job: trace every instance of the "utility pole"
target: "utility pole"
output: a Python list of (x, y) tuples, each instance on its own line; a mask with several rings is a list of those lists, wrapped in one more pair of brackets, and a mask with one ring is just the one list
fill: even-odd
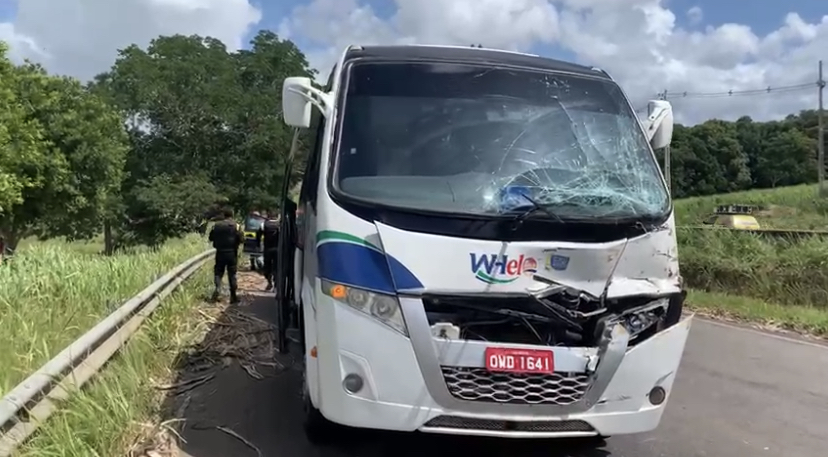
[[(669, 195), (672, 195), (671, 174), (671, 146), (667, 145), (664, 149), (664, 173)], [(659, 99), (666, 101), (668, 92), (666, 88), (663, 93), (659, 94)]]
[(818, 72), (819, 78), (817, 83), (818, 87), (818, 172), (818, 192), (820, 196), (825, 195), (824, 183), (826, 166), (825, 161), (824, 115), (823, 110), (823, 94), (826, 83), (823, 77), (823, 62), (821, 59), (819, 62)]

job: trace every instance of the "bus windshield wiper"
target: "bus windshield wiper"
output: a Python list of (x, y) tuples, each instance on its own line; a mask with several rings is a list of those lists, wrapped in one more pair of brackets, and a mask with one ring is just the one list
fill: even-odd
[(518, 229), (526, 219), (536, 214), (541, 213), (553, 219), (560, 220), (560, 218), (545, 207), (532, 198), (524, 194), (520, 194), (521, 197), (528, 201), (531, 205), (529, 208), (518, 214), (512, 220), (513, 223), (512, 228), (513, 231)]

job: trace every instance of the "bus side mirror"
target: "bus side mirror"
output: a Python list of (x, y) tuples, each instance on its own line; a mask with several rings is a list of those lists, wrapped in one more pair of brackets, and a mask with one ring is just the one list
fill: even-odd
[(307, 128), (310, 126), (312, 105), (312, 94), (315, 90), (312, 86), (311, 79), (307, 77), (288, 77), (283, 81), (282, 102), (282, 108), (284, 120), (287, 125), (298, 128)]
[(651, 145), (654, 150), (665, 148), (670, 145), (672, 139), (674, 124), (672, 105), (667, 100), (651, 100), (648, 104), (648, 114), (647, 118), (643, 123), (646, 132)]

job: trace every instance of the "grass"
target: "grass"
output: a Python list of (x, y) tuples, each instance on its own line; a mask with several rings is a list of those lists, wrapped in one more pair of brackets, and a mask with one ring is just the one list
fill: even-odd
[(767, 238), (754, 234), (731, 231), (702, 231), (678, 230), (681, 274), (687, 285), (694, 289), (753, 297), (785, 305), (798, 305), (819, 308), (828, 314), (828, 241), (819, 236), (797, 239), (781, 239)]
[(36, 249), (45, 246), (52, 246), (70, 251), (74, 253), (86, 255), (97, 255), (104, 251), (104, 241), (102, 235), (89, 240), (68, 242), (63, 239), (56, 239), (45, 241), (40, 241), (35, 238), (28, 238), (21, 240), (17, 248), (20, 253), (24, 252), (28, 249)]
[[(765, 323), (776, 327), (828, 337), (828, 239), (824, 237), (805, 237), (797, 239), (781, 239), (728, 230), (708, 231), (678, 229), (681, 271), (685, 282), (693, 290), (689, 303), (710, 314)], [(755, 190), (722, 195), (689, 198), (675, 201), (677, 226), (696, 226), (720, 204), (747, 204), (760, 206), (757, 217), (762, 227), (797, 230), (828, 230), (828, 198), (818, 198), (815, 184), (772, 189)]]
[(690, 308), (712, 317), (754, 322), (772, 330), (787, 330), (816, 336), (828, 339), (828, 314), (825, 310), (813, 307), (770, 303), (760, 299), (720, 293), (691, 290), (688, 296), (687, 302)]
[(0, 395), (4, 394), (129, 298), (150, 284), (153, 280), (190, 257), (207, 248), (204, 238), (189, 237), (181, 240), (173, 240), (158, 250), (138, 249), (110, 257), (101, 256), (82, 244), (68, 243), (56, 241), (32, 244), (21, 250), (9, 264), (0, 267), (0, 365)]
[(767, 228), (802, 230), (828, 230), (828, 198), (818, 198), (816, 185), (801, 185), (779, 188), (754, 190), (717, 195), (680, 199), (675, 202), (676, 222), (678, 226), (697, 226), (715, 210), (716, 206), (726, 204), (741, 204), (756, 205), (762, 207), (756, 216), (761, 226)]
[[(30, 243), (18, 251), (12, 263), (0, 268), (0, 365), (0, 395), (6, 392), (126, 300), (147, 286), (156, 278), (207, 247), (203, 237), (192, 236), (181, 240), (174, 240), (157, 250), (136, 249), (111, 257), (100, 256), (96, 243), (68, 243), (57, 241)], [(170, 296), (115, 358), (81, 391), (75, 393), (65, 405), (43, 425), (37, 434), (15, 455), (36, 457), (59, 456), (102, 456), (123, 455), (136, 438), (147, 432), (145, 425), (157, 412), (160, 399), (153, 387), (153, 380), (166, 377), (179, 351), (199, 329), (194, 322), (193, 307), (200, 303), (210, 283), (210, 273), (204, 268)]]
[(158, 432), (158, 417), (164, 396), (156, 387), (174, 377), (173, 368), (180, 350), (196, 342), (203, 329), (197, 322), (199, 318), (193, 309), (203, 301), (204, 293), (210, 286), (210, 273), (205, 267), (166, 300), (103, 371), (80, 391), (74, 393), (62, 408), (48, 420), (31, 440), (18, 450), (17, 457), (80, 457), (130, 455), (136, 443)]

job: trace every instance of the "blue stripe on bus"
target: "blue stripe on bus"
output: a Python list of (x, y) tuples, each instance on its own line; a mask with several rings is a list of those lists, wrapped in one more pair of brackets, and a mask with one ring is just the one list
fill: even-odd
[(352, 243), (332, 242), (327, 242), (317, 245), (317, 256), (319, 263), (319, 277), (334, 282), (384, 293), (393, 294), (399, 289), (421, 288), (422, 284), (408, 269), (395, 259), (373, 249)]
[(390, 272), (397, 290), (418, 289), (424, 287), (418, 279), (411, 271), (395, 258), (389, 255), (388, 258), (388, 263), (390, 267)]

